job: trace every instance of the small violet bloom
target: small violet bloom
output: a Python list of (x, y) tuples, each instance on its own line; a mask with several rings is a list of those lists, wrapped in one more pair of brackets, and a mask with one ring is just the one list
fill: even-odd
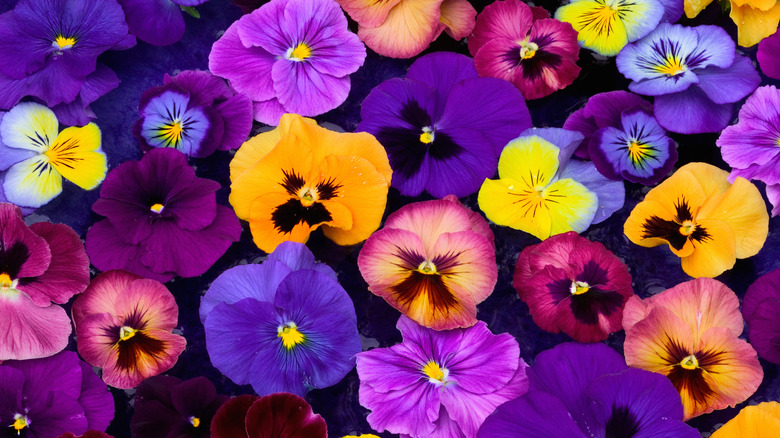
[(755, 438), (780, 436), (780, 403), (772, 401), (746, 406), (741, 409), (739, 413), (713, 433), (710, 438)]
[(780, 90), (773, 86), (765, 86), (757, 89), (746, 101), (739, 111), (738, 123), (728, 127), (722, 132), (716, 143), (720, 147), (722, 158), (733, 168), (728, 179), (733, 182), (737, 177), (765, 182), (767, 196), (773, 207), (772, 216), (780, 214), (780, 144), (780, 112), (776, 109), (780, 107)]
[(366, 54), (365, 48), (356, 35), (348, 31), (346, 18), (335, 0), (272, 0), (255, 11), (242, 17), (230, 26), (222, 37), (214, 43), (209, 58), (209, 71), (228, 80), (233, 89), (248, 96), (254, 103), (254, 119), (268, 125), (278, 125), (283, 113), (294, 113), (306, 116), (316, 116), (336, 108), (345, 101), (350, 89), (350, 76), (363, 64)]
[(631, 81), (628, 88), (635, 93), (654, 97), (654, 115), (660, 125), (668, 131), (684, 134), (718, 132), (725, 128), (731, 119), (734, 104), (754, 91), (760, 83), (760, 77), (748, 57), (736, 54), (734, 42), (724, 29), (717, 26), (707, 25), (692, 27), (662, 23), (651, 33), (641, 40), (627, 46), (617, 57), (617, 69)]
[(518, 343), (510, 334), (493, 335), (482, 320), (470, 328), (445, 331), (438, 331), (420, 326), (402, 315), (396, 325), (405, 340), (401, 343), (389, 348), (378, 348), (357, 354), (357, 369), (360, 380), (359, 397), (360, 405), (372, 411), (366, 419), (374, 430), (401, 434), (413, 438), (449, 438), (454, 437), (475, 438), (480, 425), (500, 405), (525, 393), (528, 387), (526, 372), (527, 364), (521, 359)]
[(228, 400), (228, 396), (218, 395), (213, 383), (205, 377), (197, 377), (183, 382), (178, 378), (170, 376), (155, 376), (144, 380), (136, 389), (133, 416), (130, 422), (131, 435), (138, 438), (147, 437), (210, 438), (209, 432), (212, 419), (220, 406)]
[(72, 309), (73, 321), (79, 341), (77, 345), (79, 354), (91, 365), (102, 368), (102, 378), (108, 385), (122, 389), (133, 388), (146, 378), (157, 375), (172, 368), (187, 344), (185, 338), (171, 332), (177, 327), (178, 307), (173, 296), (164, 285), (154, 280), (145, 279), (125, 271), (110, 271), (98, 275), (83, 294), (74, 301)]
[(624, 347), (626, 361), (629, 366), (663, 374), (670, 380), (681, 396), (685, 420), (743, 402), (754, 393), (763, 378), (763, 371), (755, 351), (747, 342), (739, 338), (744, 324), (736, 294), (723, 284), (713, 279), (699, 278), (678, 285), (644, 300), (637, 296), (630, 298), (624, 309), (623, 325), (626, 332)]
[(462, 197), (474, 193), (485, 178), (494, 176), (498, 156), (505, 145), (531, 125), (531, 118), (520, 91), (505, 81), (494, 78), (479, 78), (470, 57), (449, 52), (436, 52), (421, 57), (412, 64), (405, 79), (395, 78), (383, 82), (373, 89), (362, 103), (360, 123), (356, 130), (372, 133), (386, 149), (394, 174), (393, 186), (406, 196), (417, 196), (426, 191), (438, 199), (450, 194)]
[(632, 279), (627, 266), (600, 243), (591, 241), (571, 231), (566, 233), (553, 236), (539, 244), (528, 246), (519, 255), (512, 283), (521, 299), (528, 304), (533, 321), (544, 330), (554, 333), (563, 332), (580, 342), (596, 342), (604, 340), (611, 334), (622, 329), (623, 305), (633, 294)]
[(744, 297), (742, 312), (749, 328), (749, 337), (751, 345), (755, 348), (759, 356), (774, 364), (780, 364), (780, 322), (777, 317), (777, 312), (780, 307), (780, 268), (758, 278), (748, 289)]
[(699, 438), (699, 432), (683, 422), (683, 411), (679, 395), (667, 379), (653, 373), (628, 367), (620, 354), (603, 344), (591, 344), (563, 343), (537, 355), (534, 365), (528, 369), (529, 391), (523, 396), (502, 405), (485, 422), (478, 434), (478, 438), (518, 438), (535, 437), (558, 438), (623, 437), (654, 437)]
[(19, 0), (13, 10), (0, 15), (0, 59), (14, 60), (0, 64), (0, 109), (9, 109), (26, 96), (36, 97), (53, 109), (59, 118), (68, 125), (83, 125), (95, 117), (88, 105), (117, 86), (120, 82), (115, 73), (103, 65), (96, 62), (98, 55), (112, 49), (123, 50), (135, 45), (135, 38), (128, 34), (128, 29), (122, 9), (116, 0)]
[[(0, 203), (0, 316), (0, 334), (0, 361), (34, 359), (53, 355), (67, 347), (72, 331), (70, 320), (63, 308), (55, 304), (66, 304), (73, 295), (83, 292), (89, 283), (89, 261), (79, 236), (66, 225), (41, 222), (28, 226), (24, 223), (20, 209), (12, 204)], [(0, 415), (0, 421), (7, 418)]]
[(763, 198), (755, 185), (741, 177), (737, 177), (733, 185), (727, 181), (727, 172), (705, 163), (689, 163), (679, 169), (662, 183), (650, 190), (642, 201), (635, 206), (624, 224), (624, 233), (632, 242), (645, 247), (654, 247), (666, 243), (674, 254), (680, 257), (683, 271), (693, 277), (715, 277), (733, 267), (737, 259), (752, 257), (762, 248), (767, 237), (769, 218)]
[[(478, 17), (473, 33), (468, 39), (469, 50), (474, 59), (476, 69), (480, 76), (504, 79), (514, 84), (527, 100), (541, 98), (570, 85), (577, 77), (582, 69), (576, 65), (580, 49), (577, 43), (577, 33), (570, 24), (550, 18), (549, 14), (543, 7), (530, 7), (520, 0), (501, 0), (488, 5)], [(504, 23), (512, 23), (509, 27)]]
[(216, 204), (215, 192), (221, 187), (216, 181), (196, 177), (195, 172), (187, 163), (186, 157), (179, 151), (165, 148), (151, 150), (139, 161), (125, 162), (111, 171), (101, 189), (100, 197), (92, 206), (93, 211), (106, 217), (92, 226), (86, 234), (86, 247), (92, 264), (102, 271), (123, 269), (144, 277), (166, 282), (176, 276), (193, 277), (203, 274), (221, 257), (232, 243), (239, 240), (242, 228), (232, 209)]
[(445, 31), (456, 40), (460, 40), (470, 35), (474, 28), (477, 12), (468, 0), (390, 0), (386, 1), (364, 0), (336, 0), (359, 26), (358, 35), (372, 50), (381, 55), (393, 58), (412, 58), (423, 51)]
[(3, 437), (20, 437), (51, 438), (70, 433), (81, 435), (89, 430), (104, 431), (114, 417), (114, 403), (112, 395), (90, 366), (80, 360), (75, 352), (65, 351), (50, 357), (28, 360), (3, 362), (0, 366), (0, 433)]
[(242, 395), (232, 398), (220, 407), (211, 423), (210, 438), (327, 438), (327, 427), (324, 419), (318, 414), (314, 414), (310, 405), (302, 398), (296, 395), (287, 393), (276, 393), (260, 397), (252, 395)]
[(185, 21), (182, 12), (185, 11), (199, 19), (199, 15), (193, 7), (204, 3), (209, 0), (118, 0), (125, 12), (128, 27), (130, 32), (140, 40), (158, 46), (170, 45), (181, 40), (185, 31)]
[(579, 133), (558, 128), (532, 129), (523, 132), (521, 136), (509, 143), (501, 153), (498, 165), (499, 180), (485, 179), (478, 196), (479, 207), (492, 222), (524, 231), (542, 240), (554, 235), (570, 231), (583, 232), (592, 224), (601, 222), (623, 206), (626, 191), (622, 182), (609, 180), (598, 172), (592, 163), (569, 159), (584, 137)]
[(166, 74), (164, 78), (164, 85), (147, 90), (142, 96), (139, 106), (141, 118), (133, 125), (133, 133), (145, 151), (155, 147), (176, 148), (188, 156), (201, 157), (209, 156), (216, 150), (228, 150), (238, 148), (248, 137), (252, 127), (252, 103), (244, 94), (235, 94), (223, 80), (204, 71), (184, 71), (172, 77)]
[(322, 226), (326, 237), (341, 245), (354, 245), (365, 240), (379, 227), (386, 206), (388, 189), (393, 174), (385, 150), (372, 135), (365, 133), (343, 133), (331, 131), (320, 126), (313, 120), (293, 114), (284, 114), (277, 128), (257, 135), (245, 143), (236, 153), (230, 164), (231, 192), (229, 200), (239, 218), (248, 221), (254, 241), (261, 250), (270, 253), (283, 241), (307, 242), (311, 232)]
[(83, 127), (69, 127), (60, 132), (58, 119), (53, 111), (42, 105), (32, 102), (22, 102), (6, 113), (0, 111), (0, 169), (3, 181), (1, 198), (23, 207), (36, 208), (48, 203), (62, 192), (62, 178), (66, 179), (86, 190), (93, 190), (105, 179), (107, 168), (107, 158), (101, 147), (101, 133), (96, 124), (90, 123)]
[(200, 316), (205, 328), (206, 345), (212, 364), (236, 384), (251, 384), (257, 394), (264, 395), (280, 392), (289, 392), (303, 396), (311, 388), (323, 388), (337, 384), (354, 366), (354, 355), (362, 350), (356, 324), (356, 314), (350, 297), (337, 281), (335, 272), (325, 265), (315, 264), (314, 256), (302, 243), (284, 242), (261, 264), (240, 265), (227, 270), (215, 280), (201, 301)]
[(387, 217), (384, 228), (374, 233), (365, 243), (358, 258), (358, 266), (372, 293), (381, 296), (392, 306), (419, 324), (437, 330), (471, 326), (477, 323), (475, 307), (492, 293), (498, 277), (496, 264), (493, 233), (482, 216), (466, 208), (452, 195), (444, 199), (408, 204)]

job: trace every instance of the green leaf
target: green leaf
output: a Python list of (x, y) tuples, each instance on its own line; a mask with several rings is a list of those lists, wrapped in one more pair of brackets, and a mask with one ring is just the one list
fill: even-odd
[(199, 12), (193, 7), (187, 6), (180, 6), (181, 10), (185, 12), (193, 17), (197, 19), (201, 18), (201, 16)]

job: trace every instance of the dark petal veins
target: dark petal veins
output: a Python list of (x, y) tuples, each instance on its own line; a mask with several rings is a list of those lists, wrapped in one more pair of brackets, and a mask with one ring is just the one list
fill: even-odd
[(579, 321), (586, 324), (593, 325), (598, 324), (599, 319), (599, 315), (610, 315), (623, 307), (626, 297), (614, 291), (602, 291), (597, 288), (591, 287), (589, 291), (579, 295), (572, 295), (570, 304), (573, 315)]
[[(9, 275), (12, 280), (17, 278), (22, 266), (30, 256), (30, 252), (26, 245), (20, 242), (16, 242), (8, 248), (0, 248), (0, 274), (4, 273)], [(24, 284), (25, 279), (21, 279), (20, 283)]]
[(398, 284), (393, 286), (392, 290), (398, 297), (398, 301), (405, 305), (409, 305), (416, 300), (419, 296), (423, 295), (427, 298), (429, 306), (432, 308), (432, 312), (440, 311), (445, 314), (449, 312), (449, 309), (457, 306), (458, 302), (452, 293), (444, 283), (440, 274), (424, 274), (414, 270), (409, 276)]
[(424, 262), (425, 258), (416, 252), (412, 250), (408, 250), (405, 248), (400, 248), (399, 246), (396, 256), (403, 260), (405, 265), (398, 266), (405, 269), (413, 270), (418, 268), (420, 264)]
[(138, 331), (132, 338), (118, 343), (118, 353), (117, 364), (120, 369), (127, 370), (134, 370), (139, 362), (148, 358), (161, 359), (164, 355), (166, 351), (166, 342), (151, 337), (147, 335), (142, 331)]
[(581, 273), (577, 275), (576, 280), (584, 282), (591, 286), (607, 284), (609, 280), (607, 271), (600, 266), (595, 261), (591, 260), (584, 265)]
[(572, 281), (566, 278), (562, 278), (546, 285), (548, 289), (551, 296), (555, 298), (555, 304), (557, 305), (561, 301), (571, 296), (571, 287)]
[(696, 404), (704, 404), (714, 393), (713, 389), (709, 387), (703, 376), (703, 368), (697, 368), (690, 370), (686, 369), (678, 365), (673, 367), (672, 371), (667, 376), (679, 392), (687, 391)]
[(447, 254), (437, 255), (431, 262), (436, 266), (438, 272), (443, 274), (447, 274), (451, 269), (459, 265), (458, 260), (459, 257), (462, 253), (462, 251), (456, 252), (451, 251), (446, 253)]
[(298, 199), (291, 199), (275, 208), (272, 214), (272, 220), (276, 229), (283, 233), (290, 233), (296, 225), (303, 223), (307, 223), (310, 227), (333, 220), (331, 214), (323, 204), (317, 202), (307, 207), (303, 206)]
[(317, 192), (319, 200), (323, 201), (332, 199), (338, 194), (338, 190), (343, 186), (335, 182), (335, 178), (331, 177), (329, 179), (323, 182), (319, 183), (316, 187)]
[(632, 438), (639, 432), (639, 424), (635, 415), (626, 407), (613, 406), (612, 414), (606, 425), (605, 438)]
[(666, 220), (656, 216), (652, 216), (645, 221), (642, 238), (661, 238), (669, 242), (672, 247), (678, 250), (682, 249), (689, 238), (699, 242), (705, 241), (711, 237), (705, 228), (697, 226), (695, 230), (688, 237), (680, 233), (680, 228), (683, 222), (693, 219), (690, 206), (682, 195), (675, 205), (676, 214), (673, 221)]
[(294, 171), (286, 172), (288, 171), (283, 170), (284, 178), (281, 184), (290, 195), (297, 196), (299, 190), (304, 186), (305, 182), (303, 178)]
[(544, 51), (539, 49), (534, 57), (523, 61), (523, 76), (530, 79), (536, 79), (542, 76), (544, 71), (546, 66), (548, 70), (558, 70), (562, 62), (561, 56), (557, 54)]

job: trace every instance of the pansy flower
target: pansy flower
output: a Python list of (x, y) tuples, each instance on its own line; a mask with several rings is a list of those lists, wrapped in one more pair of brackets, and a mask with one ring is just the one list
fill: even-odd
[(144, 150), (166, 147), (178, 149), (188, 156), (205, 157), (217, 150), (237, 149), (248, 137), (252, 127), (252, 107), (250, 99), (242, 94), (235, 94), (223, 80), (204, 71), (183, 71), (172, 77), (166, 74), (163, 86), (153, 88), (143, 93), (139, 106), (141, 118), (133, 125), (133, 133)]
[(756, 187), (744, 178), (737, 177), (733, 185), (728, 182), (726, 172), (706, 163), (690, 163), (680, 168), (669, 178), (648, 192), (643, 201), (636, 205), (624, 224), (624, 233), (633, 242), (646, 248), (667, 244), (672, 252), (680, 258), (683, 271), (693, 277), (714, 277), (733, 267), (737, 259), (748, 258), (758, 253), (767, 238), (769, 219), (764, 201)]
[(445, 31), (454, 39), (459, 40), (469, 36), (474, 28), (477, 12), (468, 0), (395, 0), (383, 1), (361, 0), (336, 0), (359, 26), (358, 36), (371, 49), (381, 55), (394, 58), (411, 58), (422, 52)]
[(366, 419), (374, 430), (401, 434), (413, 438), (447, 438), (456, 437), (475, 438), (480, 425), (500, 405), (525, 393), (528, 387), (526, 372), (527, 365), (521, 358), (517, 341), (509, 334), (494, 335), (482, 320), (470, 328), (445, 331), (438, 331), (420, 326), (402, 315), (396, 326), (403, 336), (403, 342), (388, 348), (378, 348), (357, 354), (357, 369), (360, 380), (359, 397), (360, 405), (372, 411)]
[(73, 320), (79, 341), (77, 345), (79, 353), (90, 365), (102, 368), (102, 378), (108, 385), (122, 389), (133, 388), (146, 378), (157, 375), (173, 367), (186, 345), (185, 338), (171, 332), (177, 327), (178, 307), (173, 296), (164, 285), (154, 280), (145, 279), (125, 271), (110, 271), (98, 275), (83, 294), (74, 301), (72, 309)]
[(231, 399), (220, 407), (212, 421), (210, 433), (212, 438), (325, 438), (328, 436), (325, 420), (318, 414), (314, 414), (310, 405), (302, 398), (296, 395), (287, 393), (276, 393), (264, 396), (241, 395)]
[(0, 339), (0, 361), (34, 359), (53, 355), (67, 347), (72, 331), (70, 321), (64, 309), (56, 304), (66, 304), (73, 295), (81, 293), (89, 283), (89, 261), (79, 236), (66, 225), (41, 222), (27, 226), (18, 207), (7, 203), (0, 203), (0, 316), (0, 331), (4, 334)]
[(485, 180), (478, 194), (479, 207), (493, 223), (525, 231), (543, 240), (553, 235), (571, 231), (582, 232), (592, 224), (603, 221), (624, 204), (625, 191), (622, 182), (609, 180), (599, 173), (592, 164), (569, 159), (584, 137), (579, 133), (558, 128), (534, 129), (527, 130), (519, 137), (508, 144), (501, 153), (498, 165), (499, 180)]
[(108, 175), (100, 193), (100, 197), (92, 206), (93, 211), (106, 217), (92, 226), (87, 233), (86, 246), (92, 265), (103, 271), (121, 269), (163, 282), (171, 280), (174, 276), (193, 277), (201, 275), (213, 265), (232, 243), (239, 240), (241, 232), (240, 224), (235, 215), (228, 207), (217, 205), (215, 195), (220, 186), (216, 181), (195, 177), (195, 171), (187, 163), (186, 157), (179, 151), (165, 148), (151, 150), (139, 161), (128, 161), (113, 169)]
[(577, 43), (577, 33), (570, 24), (549, 18), (549, 13), (542, 7), (531, 7), (519, 0), (500, 0), (489, 5), (479, 14), (473, 33), (468, 39), (469, 50), (474, 59), (476, 69), (480, 76), (494, 77), (507, 80), (521, 90), (525, 99), (537, 99), (548, 95), (571, 84), (579, 75), (581, 68), (576, 65), (580, 49)]
[(224, 395), (218, 395), (213, 383), (205, 377), (198, 377), (184, 381), (172, 376), (154, 376), (144, 380), (136, 389), (134, 404), (134, 413), (129, 425), (133, 436), (138, 438), (158, 436), (162, 437), (193, 438), (209, 438), (212, 419), (219, 408), (230, 398)]
[(0, 437), (18, 437), (53, 438), (69, 432), (80, 435), (91, 429), (101, 431), (106, 429), (114, 416), (114, 400), (106, 386), (87, 364), (80, 360), (75, 352), (65, 351), (50, 357), (28, 360), (3, 362), (0, 366)]
[(737, 415), (722, 426), (711, 435), (711, 438), (759, 438), (780, 436), (780, 404), (776, 401), (772, 401), (744, 407)]
[(9, 109), (25, 96), (33, 96), (43, 101), (47, 106), (52, 107), (60, 118), (68, 124), (85, 124), (94, 115), (87, 105), (117, 86), (119, 81), (114, 72), (96, 61), (99, 54), (112, 49), (126, 49), (135, 44), (135, 38), (129, 35), (123, 11), (116, 0), (19, 0), (13, 10), (0, 15), (0, 59), (11, 60), (0, 65), (0, 109)]
[[(780, 34), (774, 33), (761, 41), (758, 46), (758, 49), (756, 53), (756, 58), (760, 67), (761, 72), (765, 75), (773, 79), (780, 79), (780, 53), (777, 51), (780, 50)], [(780, 13), (777, 18), (780, 20)]]
[[(780, 20), (780, 4), (775, 0), (729, 0), (730, 11), (729, 16), (737, 27), (738, 43), (742, 47), (751, 47), (776, 34)], [(693, 19), (712, 2), (712, 0), (685, 0), (684, 4), (686, 16)]]
[(685, 134), (717, 132), (726, 127), (731, 119), (734, 104), (754, 91), (761, 81), (749, 58), (736, 54), (734, 42), (723, 28), (709, 25), (690, 27), (674, 24), (662, 23), (651, 33), (642, 39), (625, 47), (617, 57), (617, 69), (631, 81), (628, 88), (633, 92), (654, 97), (654, 115), (660, 125), (669, 131)]
[(185, 31), (184, 11), (199, 19), (199, 15), (193, 7), (204, 3), (209, 0), (118, 0), (124, 10), (129, 31), (139, 39), (145, 42), (158, 46), (170, 45), (181, 40)]
[(356, 325), (356, 314), (350, 297), (337, 281), (335, 273), (327, 266), (315, 264), (313, 255), (304, 245), (293, 242), (282, 243), (262, 264), (240, 265), (227, 270), (214, 281), (201, 301), (200, 316), (205, 328), (206, 345), (212, 364), (226, 376), (238, 384), (251, 384), (257, 394), (262, 395), (283, 392), (305, 395), (309, 389), (326, 387), (336, 384), (354, 367), (354, 355), (362, 349)]
[(254, 103), (254, 119), (270, 125), (278, 125), (283, 113), (294, 113), (306, 116), (316, 116), (336, 108), (345, 101), (350, 89), (350, 76), (363, 64), (366, 54), (365, 48), (356, 35), (348, 31), (346, 18), (335, 0), (272, 0), (253, 12), (242, 17), (230, 26), (222, 37), (214, 43), (209, 58), (209, 70), (216, 75), (225, 78), (237, 92), (246, 94)]
[(474, 193), (485, 178), (494, 176), (498, 156), (505, 144), (531, 126), (531, 119), (521, 93), (507, 82), (493, 78), (479, 78), (470, 57), (448, 52), (436, 52), (422, 57), (413, 63), (405, 79), (395, 78), (383, 82), (372, 90), (361, 105), (361, 121), (356, 130), (372, 133), (386, 149), (394, 174), (393, 185), (405, 196), (419, 196), (424, 190), (438, 198), (451, 194), (461, 197)]
[(555, 13), (555, 18), (561, 21), (570, 23), (578, 33), (578, 40), (581, 47), (586, 48), (605, 56), (616, 56), (628, 43), (638, 40), (648, 34), (658, 26), (665, 13), (664, 4), (658, 0), (574, 0), (570, 3), (559, 7)]
[(106, 155), (101, 149), (101, 134), (97, 125), (91, 123), (83, 127), (69, 127), (60, 132), (58, 120), (53, 111), (42, 105), (31, 102), (25, 102), (17, 105), (6, 113), (0, 112), (0, 171), (4, 171), (2, 191), (9, 202), (25, 207), (37, 208), (49, 202), (62, 192), (62, 178), (66, 179), (86, 190), (91, 190), (98, 186), (105, 178), (107, 167)]
[(481, 216), (461, 205), (453, 195), (444, 199), (408, 204), (389, 216), (383, 229), (376, 232), (366, 241), (358, 258), (358, 266), (372, 293), (381, 296), (392, 306), (419, 324), (439, 330), (476, 325), (476, 306), (491, 294), (497, 280), (497, 269), (492, 231)]
[(372, 135), (364, 133), (337, 133), (318, 126), (315, 121), (292, 114), (286, 114), (276, 129), (259, 134), (248, 141), (238, 150), (230, 164), (231, 182), (230, 202), (239, 218), (248, 221), (255, 242), (260, 249), (270, 254), (279, 243), (286, 241), (306, 242), (311, 232), (322, 226), (325, 236), (340, 245), (353, 245), (363, 241), (379, 227), (386, 203), (392, 173), (385, 150)]
[(749, 338), (752, 345), (761, 357), (772, 363), (780, 364), (780, 321), (777, 317), (777, 312), (780, 307), (780, 269), (776, 269), (758, 278), (748, 289), (744, 297), (742, 312), (749, 328)]
[(553, 438), (628, 437), (654, 437), (699, 438), (699, 432), (683, 422), (683, 411), (679, 396), (667, 379), (646, 371), (628, 368), (620, 354), (603, 344), (590, 344), (564, 343), (537, 355), (534, 365), (528, 369), (529, 391), (521, 397), (501, 405), (485, 422), (479, 431), (478, 438), (516, 438), (539, 437)]
[(629, 366), (644, 369), (666, 375), (681, 395), (686, 419), (741, 403), (754, 393), (763, 379), (763, 371), (753, 348), (745, 341), (738, 338), (743, 329), (743, 320), (739, 310), (739, 301), (734, 292), (718, 281), (706, 278), (700, 278), (683, 283), (645, 300), (634, 297), (630, 298), (625, 307), (623, 323), (626, 333), (624, 348), (626, 360)]
[(715, 144), (720, 147), (722, 158), (733, 168), (728, 179), (732, 181), (738, 177), (761, 181), (767, 184), (766, 193), (773, 206), (772, 216), (780, 214), (780, 148), (780, 113), (776, 110), (780, 104), (780, 90), (773, 86), (764, 86), (759, 88), (748, 98), (739, 111), (738, 123), (724, 129)]
[(623, 305), (633, 293), (628, 267), (600, 243), (591, 241), (572, 231), (551, 237), (539, 244), (526, 247), (519, 255), (512, 283), (522, 300), (527, 303), (535, 323), (544, 330), (555, 333), (563, 332), (580, 342), (595, 342), (604, 340), (610, 334), (622, 329)]

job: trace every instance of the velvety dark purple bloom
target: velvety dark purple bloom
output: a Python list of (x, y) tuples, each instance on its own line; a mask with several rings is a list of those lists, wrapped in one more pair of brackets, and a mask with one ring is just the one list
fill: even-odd
[(150, 150), (141, 160), (123, 163), (108, 174), (101, 188), (100, 197), (93, 205), (93, 211), (108, 218), (93, 225), (87, 233), (87, 252), (93, 265), (102, 271), (123, 269), (144, 277), (166, 282), (175, 276), (190, 277), (201, 275), (216, 262), (233, 242), (238, 241), (241, 233), (240, 223), (231, 209), (217, 204), (214, 193), (221, 187), (216, 181), (196, 177), (181, 151), (164, 148)]
[(780, 200), (777, 195), (780, 190), (780, 124), (780, 90), (773, 86), (759, 87), (746, 101), (740, 110), (737, 124), (727, 127), (721, 134), (716, 143), (721, 149), (722, 158), (733, 168), (728, 179), (733, 182), (737, 177), (762, 181), (767, 184), (767, 195), (773, 206), (772, 216), (780, 215)]
[(632, 81), (628, 88), (633, 92), (654, 97), (654, 115), (660, 125), (670, 131), (685, 134), (717, 132), (726, 127), (731, 119), (734, 104), (754, 91), (761, 81), (749, 58), (736, 54), (734, 41), (721, 27), (709, 25), (690, 27), (674, 24), (662, 23), (651, 33), (639, 41), (627, 45), (617, 57), (617, 67), (622, 74)]
[(252, 103), (246, 95), (234, 93), (223, 80), (204, 71), (184, 71), (174, 76), (165, 75), (163, 86), (151, 88), (143, 94), (139, 105), (141, 118), (133, 125), (133, 132), (144, 150), (167, 147), (178, 149), (188, 156), (205, 157), (217, 150), (237, 149), (248, 138), (252, 125)]
[(0, 438), (16, 438), (20, 436), (32, 438), (53, 438), (68, 432), (79, 435), (90, 429), (104, 431), (114, 417), (114, 404), (112, 396), (105, 385), (88, 364), (82, 362), (74, 352), (65, 351), (53, 356), (41, 359), (18, 361), (8, 361), (0, 365)]
[(413, 438), (474, 438), (481, 424), (498, 406), (527, 392), (526, 364), (521, 358), (517, 341), (509, 334), (494, 335), (482, 320), (470, 328), (438, 331), (420, 326), (405, 316), (401, 316), (396, 326), (404, 337), (403, 342), (389, 348), (377, 348), (357, 355), (357, 368), (360, 379), (359, 399), (361, 405), (372, 411), (367, 418), (372, 428), (380, 432), (385, 430)]
[(767, 76), (774, 79), (780, 79), (780, 33), (775, 33), (765, 38), (759, 43), (756, 57), (762, 72)]
[(186, 8), (190, 8), (204, 3), (209, 0), (118, 0), (125, 12), (128, 27), (131, 33), (141, 40), (154, 45), (163, 46), (178, 42), (183, 37), (185, 29), (185, 23), (182, 11)]
[(284, 242), (261, 264), (240, 265), (227, 270), (214, 281), (201, 301), (200, 316), (205, 328), (207, 349), (213, 365), (237, 384), (251, 384), (258, 395), (286, 392), (303, 395), (312, 388), (322, 388), (337, 384), (354, 366), (354, 355), (362, 350), (357, 330), (355, 310), (348, 294), (337, 282), (335, 273), (328, 266), (315, 264), (314, 257), (305, 245), (294, 242)]
[(777, 312), (780, 307), (780, 268), (758, 278), (748, 289), (744, 297), (742, 311), (745, 320), (749, 328), (749, 339), (751, 344), (755, 349), (760, 357), (775, 364), (780, 364), (780, 321), (777, 317)]
[(316, 116), (335, 108), (345, 101), (350, 89), (350, 75), (362, 65), (366, 55), (364, 44), (347, 27), (347, 20), (339, 5), (334, 0), (272, 0), (250, 14), (244, 16), (230, 26), (225, 33), (213, 46), (209, 58), (209, 70), (216, 75), (225, 78), (236, 91), (247, 94), (254, 103), (254, 120), (271, 125), (277, 125), (283, 113), (294, 113), (304, 116)]
[(531, 119), (521, 92), (509, 83), (497, 78), (479, 78), (470, 57), (448, 52), (438, 52), (423, 56), (413, 63), (405, 79), (395, 78), (383, 82), (373, 89), (362, 103), (361, 110), (362, 120), (356, 130), (373, 134), (385, 148), (394, 173), (392, 184), (405, 196), (416, 196), (425, 191), (438, 198), (451, 194), (461, 197), (476, 192), (484, 180), (494, 175), (500, 153), (506, 144), (531, 126)]
[(219, 407), (230, 398), (224, 395), (218, 395), (213, 383), (205, 377), (197, 377), (183, 382), (178, 378), (170, 376), (155, 376), (145, 379), (138, 387), (135, 395), (134, 412), (130, 425), (132, 437), (143, 438), (155, 437), (166, 438), (209, 438), (211, 422)]
[(485, 422), (479, 431), (478, 438), (523, 438), (534, 437), (557, 438), (621, 437), (683, 438), (700, 438), (698, 431), (682, 422), (683, 410), (680, 396), (666, 376), (644, 370), (629, 368), (620, 354), (603, 344), (564, 343), (539, 354), (533, 366), (528, 370), (529, 390), (525, 395), (502, 405)]
[(136, 40), (129, 35), (123, 11), (116, 0), (20, 0), (13, 10), (0, 15), (0, 59), (15, 60), (0, 64), (0, 108), (8, 109), (25, 96), (32, 96), (45, 102), (47, 106), (52, 107), (65, 124), (85, 124), (93, 115), (87, 105), (118, 85), (118, 79), (109, 69), (97, 63), (97, 56), (108, 50), (130, 48)]
[(211, 425), (211, 438), (324, 438), (328, 436), (326, 423), (320, 415), (313, 412), (311, 406), (302, 398), (296, 395), (287, 393), (277, 393), (260, 397), (249, 395), (236, 396), (224, 404), (217, 412)]

